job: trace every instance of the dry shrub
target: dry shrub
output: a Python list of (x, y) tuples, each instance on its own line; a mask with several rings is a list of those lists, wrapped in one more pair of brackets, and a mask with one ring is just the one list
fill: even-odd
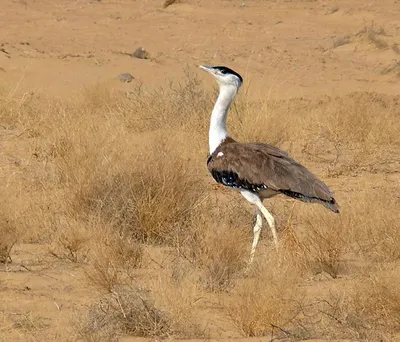
[(369, 25), (365, 25), (363, 29), (362, 29), (354, 35), (354, 38), (363, 41), (365, 41), (372, 44), (378, 49), (384, 49), (388, 48), (388, 44), (384, 39), (387, 35), (383, 27), (378, 27), (380, 28), (375, 27), (374, 23), (372, 21)]
[(297, 115), (293, 115), (292, 111), (298, 110), (301, 105), (295, 100), (291, 101), (273, 101), (263, 102), (249, 101), (245, 99), (238, 98), (232, 109), (228, 118), (229, 129), (233, 137), (239, 141), (248, 142), (263, 142), (278, 146), (282, 146), (287, 143), (295, 140), (298, 134), (295, 126), (302, 126), (301, 117)]
[(395, 151), (400, 144), (399, 137), (395, 129), (400, 123), (398, 114), (400, 110), (398, 98), (379, 94), (361, 92), (363, 93), (353, 93), (339, 98), (327, 98), (316, 103), (310, 111), (308, 122), (313, 119), (314, 123), (306, 129), (302, 151), (309, 158), (319, 162), (323, 161), (328, 166), (328, 170), (331, 176), (336, 176), (346, 174), (354, 174), (366, 170), (371, 172), (388, 171), (392, 170), (396, 159)]
[(247, 247), (250, 245), (248, 239), (245, 239), (246, 228), (251, 229), (251, 227), (235, 227), (223, 225), (222, 227), (214, 227), (214, 229), (208, 229), (204, 235), (198, 247), (200, 250), (196, 251), (196, 264), (203, 268), (201, 280), (202, 285), (207, 289), (211, 291), (218, 291), (225, 290), (233, 285), (233, 282), (238, 274), (243, 270), (246, 265), (246, 260), (249, 255), (249, 251)]
[[(397, 285), (399, 278), (398, 270), (381, 277), (372, 277), (365, 280), (358, 280), (352, 288), (344, 287), (340, 290), (334, 290), (325, 298), (317, 303), (318, 313), (313, 317), (319, 316), (319, 323), (318, 327), (313, 326), (315, 337), (345, 338), (370, 341), (389, 341), (394, 340), (395, 334), (399, 334), (400, 318), (400, 292)], [(308, 317), (312, 317), (315, 313), (307, 312)]]
[(202, 319), (205, 314), (200, 311), (205, 298), (204, 293), (198, 286), (198, 275), (196, 271), (192, 269), (178, 279), (173, 277), (174, 263), (169, 263), (163, 271), (160, 270), (155, 272), (147, 287), (153, 295), (155, 302), (163, 311), (168, 313), (172, 321), (171, 327), (175, 336), (183, 338), (206, 337), (204, 329), (201, 325)]
[(89, 183), (78, 190), (73, 202), (75, 211), (83, 213), (89, 216), (99, 216), (105, 221), (116, 228), (121, 234), (130, 236), (139, 242), (158, 244), (167, 243), (171, 244), (174, 238), (174, 233), (177, 229), (184, 230), (190, 222), (193, 209), (203, 197), (203, 191), (200, 186), (201, 180), (185, 165), (185, 161), (174, 155), (174, 151), (168, 150), (165, 144), (161, 143), (148, 149), (146, 158), (137, 158), (131, 166), (129, 161), (125, 161), (124, 169), (113, 175), (108, 174), (108, 172), (100, 173)]
[(359, 316), (359, 320), (363, 322), (363, 326), (360, 332), (361, 337), (364, 337), (363, 334), (371, 339), (374, 335), (377, 338), (383, 338), (386, 334), (387, 338), (394, 333), (400, 333), (400, 291), (398, 285), (400, 278), (399, 269), (372, 278), (367, 282), (365, 289), (358, 285), (354, 290), (353, 306), (354, 314)]
[(115, 234), (110, 233), (106, 240), (92, 242), (92, 250), (90, 255), (89, 268), (86, 273), (91, 284), (103, 291), (111, 293), (116, 287), (132, 283), (133, 275), (134, 270), (141, 266), (143, 254), (143, 247), (130, 239), (125, 239)]
[(89, 250), (88, 244), (90, 237), (88, 230), (83, 227), (72, 219), (65, 222), (53, 238), (53, 243), (49, 250), (50, 254), (57, 258), (77, 263), (86, 261)]
[(175, 337), (187, 338), (204, 336), (198, 325), (194, 315), (195, 305), (198, 300), (198, 294), (195, 283), (192, 282), (190, 277), (186, 277), (178, 284), (171, 278), (169, 274), (159, 270), (155, 280), (149, 282), (150, 277), (146, 277), (146, 290), (136, 282), (126, 286), (119, 285), (106, 295), (98, 302), (92, 305), (88, 313), (83, 326), (79, 328), (80, 334), (84, 339), (93, 341), (102, 340), (108, 341), (117, 339), (124, 334), (136, 337), (154, 337), (158, 338)]
[(385, 67), (381, 70), (381, 74), (385, 75), (388, 74), (393, 74), (398, 77), (400, 77), (400, 61), (394, 60), (389, 65)]
[(136, 86), (126, 95), (126, 99), (120, 103), (125, 123), (127, 127), (137, 132), (150, 131), (161, 129), (176, 129), (177, 127), (192, 132), (201, 131), (206, 133), (209, 120), (209, 115), (213, 106), (212, 99), (202, 85), (202, 84), (195, 74), (191, 72), (190, 68), (185, 67), (185, 81), (176, 83), (170, 80), (166, 85), (154, 88), (146, 88), (144, 85)]
[(123, 335), (130, 335), (138, 337), (153, 337), (164, 338), (169, 336), (174, 332), (172, 328), (172, 321), (168, 314), (155, 306), (154, 301), (141, 291), (133, 289), (116, 291), (105, 296), (97, 303), (93, 304), (89, 310), (85, 323), (79, 333), (84, 340), (95, 341), (116, 341)]
[(202, 287), (210, 291), (223, 291), (232, 286), (236, 278), (244, 268), (249, 257), (251, 242), (249, 238), (252, 231), (251, 215), (246, 208), (247, 204), (238, 194), (234, 194), (229, 200), (225, 198), (220, 199), (222, 203), (215, 204), (210, 196), (205, 202), (197, 208), (193, 215), (193, 219), (192, 223), (188, 228), (188, 232), (179, 231), (175, 244), (178, 255), (183, 258), (200, 271), (200, 283)]
[(90, 266), (92, 267), (85, 272), (91, 284), (95, 286), (101, 290), (111, 293), (114, 288), (126, 282), (126, 274), (119, 263), (109, 254), (102, 254), (105, 252), (99, 248), (99, 252), (94, 250)]
[(12, 320), (11, 318), (12, 324), (12, 328), (17, 329), (26, 333), (27, 332), (30, 334), (37, 332), (43, 331), (49, 328), (50, 324), (49, 319), (44, 317), (36, 316), (30, 312), (18, 312), (14, 314)]
[(8, 89), (2, 88), (0, 91), (0, 122), (3, 127), (8, 130), (21, 129), (25, 131), (24, 133), (28, 133), (32, 137), (38, 136), (38, 131), (37, 129), (43, 121), (43, 115), (39, 105), (40, 101), (38, 96), (32, 92), (27, 92), (21, 96), (17, 94), (18, 89)]
[[(185, 123), (194, 118), (195, 126), (199, 116), (194, 116), (196, 105), (205, 100), (194, 78), (185, 83), (157, 89), (153, 92), (139, 88), (127, 98), (120, 94), (115, 94), (103, 87), (87, 90), (79, 106), (75, 104), (59, 108), (60, 124), (53, 132), (52, 141), (52, 155), (57, 166), (59, 181), (69, 190), (65, 197), (70, 205), (68, 215), (76, 219), (90, 220), (94, 217), (98, 217), (104, 222), (118, 230), (120, 235), (133, 237), (139, 242), (157, 244), (170, 244), (174, 237), (174, 230), (188, 227), (192, 210), (203, 197), (202, 177), (191, 157), (197, 150), (197, 135), (191, 134), (192, 152), (188, 153), (184, 132), (176, 132), (176, 128), (184, 129)], [(152, 123), (146, 122), (132, 124), (132, 120), (142, 120), (146, 117), (157, 121)], [(164, 128), (162, 134), (156, 131), (160, 127)], [(169, 127), (174, 127), (173, 131), (166, 131)], [(149, 133), (137, 133), (145, 129)]]
[(355, 247), (363, 257), (370, 261), (377, 262), (392, 262), (400, 260), (400, 214), (397, 209), (400, 203), (399, 198), (388, 196), (386, 189), (375, 190), (375, 188), (362, 193), (362, 195), (354, 200), (346, 219), (348, 223), (348, 228), (349, 237)]
[[(298, 265), (315, 273), (325, 272), (334, 278), (347, 273), (354, 265), (358, 268), (362, 265), (367, 269), (372, 266), (371, 263), (394, 262), (398, 261), (400, 256), (399, 244), (400, 240), (400, 229), (399, 225), (400, 217), (395, 208), (399, 205), (397, 198), (388, 198), (386, 189), (366, 187), (364, 190), (350, 196), (338, 196), (341, 207), (340, 215), (335, 215), (327, 211), (324, 207), (301, 204), (302, 209), (294, 211), (294, 224), (286, 227), (281, 234), (284, 244), (295, 256), (295, 261)], [(374, 181), (373, 177), (371, 181), (363, 180), (367, 185)]]
[(15, 223), (6, 212), (4, 205), (0, 209), (0, 237), (1, 235), (0, 244), (0, 263), (8, 263), (12, 261), (11, 257), (11, 253), (12, 249), (17, 241), (19, 236)]
[(305, 257), (309, 265), (316, 273), (325, 272), (329, 274), (332, 278), (336, 278), (340, 271), (340, 267), (343, 262), (343, 257), (349, 247), (349, 241), (346, 241), (346, 226), (344, 226), (338, 217), (333, 218), (329, 215), (312, 215), (312, 217), (305, 220), (306, 227), (305, 238), (303, 244), (303, 246), (306, 251)]
[(339, 37), (333, 40), (333, 48), (336, 48), (345, 45), (350, 44), (352, 41), (352, 37), (349, 35), (344, 35), (346, 36)]
[(365, 26), (361, 30), (355, 33), (346, 35), (338, 38), (333, 41), (333, 48), (336, 48), (340, 46), (356, 42), (363, 42), (368, 44), (372, 44), (375, 48), (380, 49), (387, 49), (389, 46), (387, 39), (388, 36), (385, 31), (382, 27), (376, 27), (374, 23), (365, 24)]
[(274, 251), (272, 249), (263, 259), (258, 271), (256, 271), (252, 278), (245, 279), (233, 289), (224, 304), (226, 312), (233, 324), (238, 328), (242, 335), (247, 337), (258, 336), (270, 336), (271, 339), (279, 337), (294, 337), (299, 333), (294, 330), (294, 320), (299, 312), (299, 307), (298, 302), (301, 301), (303, 295), (298, 285), (300, 279), (298, 270), (291, 264), (287, 254), (283, 257)]

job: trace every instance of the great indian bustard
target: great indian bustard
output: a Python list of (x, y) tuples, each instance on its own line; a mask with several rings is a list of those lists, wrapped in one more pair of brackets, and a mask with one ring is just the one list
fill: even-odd
[(306, 202), (320, 203), (335, 213), (339, 213), (339, 207), (328, 187), (308, 170), (293, 159), (285, 152), (269, 144), (253, 143), (239, 143), (227, 135), (226, 122), (228, 111), (243, 81), (242, 77), (234, 71), (224, 66), (199, 66), (215, 78), (219, 86), (219, 95), (212, 111), (209, 133), (209, 150), (210, 154), (207, 161), (207, 167), (215, 181), (233, 189), (237, 189), (248, 201), (256, 206), (256, 220), (253, 230), (254, 234), (249, 263), (253, 261), (254, 255), (262, 227), (262, 215), (264, 216), (271, 230), (275, 246), (278, 243), (274, 218), (262, 203), (264, 199), (281, 194)]

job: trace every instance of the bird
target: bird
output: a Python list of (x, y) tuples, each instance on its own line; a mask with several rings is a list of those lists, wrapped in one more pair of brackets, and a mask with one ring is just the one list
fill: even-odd
[(275, 225), (275, 219), (268, 209), (263, 204), (264, 200), (280, 194), (308, 203), (318, 203), (335, 213), (339, 214), (339, 206), (327, 185), (302, 165), (294, 160), (288, 153), (272, 145), (264, 143), (254, 143), (238, 142), (228, 135), (226, 122), (229, 109), (237, 94), (243, 82), (242, 76), (228, 67), (199, 65), (199, 67), (214, 77), (219, 87), (219, 93), (211, 114), (209, 130), (209, 153), (207, 161), (207, 168), (214, 180), (218, 183), (238, 191), (249, 202), (256, 207), (255, 222), (253, 229), (253, 239), (248, 263), (252, 264), (259, 239), (262, 226), (262, 217), (264, 217), (270, 228), (275, 247), (279, 245)]

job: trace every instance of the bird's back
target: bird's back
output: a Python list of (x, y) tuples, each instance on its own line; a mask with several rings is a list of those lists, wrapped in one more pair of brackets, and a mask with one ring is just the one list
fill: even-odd
[(270, 197), (274, 192), (284, 194), (290, 197), (298, 199), (305, 202), (315, 202), (320, 203), (329, 209), (335, 212), (339, 212), (339, 208), (332, 194), (327, 186), (307, 169), (296, 161), (285, 152), (274, 146), (268, 144), (248, 143), (239, 143), (230, 138), (226, 138), (210, 156), (207, 163), (209, 170), (216, 181), (220, 183), (233, 188), (244, 189), (257, 193), (260, 197)]

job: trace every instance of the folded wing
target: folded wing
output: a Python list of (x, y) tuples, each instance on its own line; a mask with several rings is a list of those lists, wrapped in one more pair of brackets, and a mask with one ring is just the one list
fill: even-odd
[(257, 193), (262, 197), (263, 192), (271, 191), (275, 191), (300, 200), (306, 202), (315, 202), (320, 203), (329, 209), (335, 212), (339, 212), (338, 206), (329, 189), (326, 185), (302, 165), (298, 163), (285, 152), (271, 145), (265, 144), (243, 144), (230, 140), (221, 144), (213, 153), (207, 162), (208, 168), (214, 178), (217, 182), (233, 188), (245, 189)]

